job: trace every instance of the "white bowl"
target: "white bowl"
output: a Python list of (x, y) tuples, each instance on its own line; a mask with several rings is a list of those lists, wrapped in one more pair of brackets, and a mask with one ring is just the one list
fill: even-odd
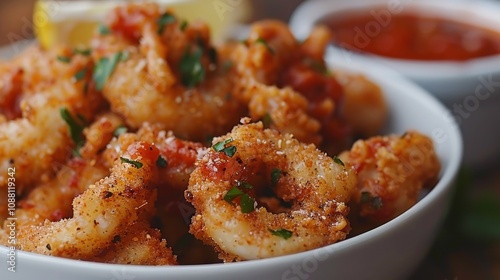
[(344, 69), (359, 73), (364, 73), (381, 87), (386, 96), (390, 110), (390, 120), (386, 128), (386, 132), (402, 133), (409, 129), (416, 129), (432, 137), (442, 165), (440, 179), (435, 188), (419, 201), (415, 206), (389, 222), (375, 229), (329, 246), (301, 253), (281, 257), (237, 263), (163, 267), (119, 265), (103, 264), (52, 257), (19, 251), (15, 255), (16, 273), (7, 271), (8, 251), (6, 247), (0, 246), (0, 261), (3, 265), (0, 271), (0, 279), (19, 279), (23, 280), (42, 279), (69, 279), (73, 280), (100, 279), (112, 280), (129, 279), (173, 279), (177, 280), (200, 279), (228, 280), (283, 279), (343, 279), (402, 279), (410, 275), (424, 257), (433, 241), (448, 208), (454, 181), (460, 165), (462, 153), (462, 140), (457, 126), (449, 116), (447, 110), (433, 97), (398, 74), (376, 65), (331, 60), (329, 64), (332, 69)]
[[(464, 163), (470, 167), (478, 169), (484, 167), (500, 158), (500, 131), (497, 124), (500, 119), (500, 55), (474, 59), (463, 62), (420, 61), (390, 58), (353, 52), (331, 46), (327, 55), (350, 61), (375, 61), (383, 64), (414, 81), (437, 97), (449, 109), (459, 125), (464, 137)], [(481, 1), (445, 0), (440, 1), (428, 0), (411, 1), (407, 0), (331, 0), (329, 1), (307, 1), (296, 9), (290, 20), (290, 24), (293, 31), (298, 38), (305, 38), (315, 24), (326, 16), (335, 14), (344, 16), (354, 11), (366, 11), (378, 14), (397, 14), (403, 12), (412, 12), (455, 20), (500, 31), (500, 2)], [(378, 21), (373, 17), (374, 22), (380, 24), (385, 22)]]

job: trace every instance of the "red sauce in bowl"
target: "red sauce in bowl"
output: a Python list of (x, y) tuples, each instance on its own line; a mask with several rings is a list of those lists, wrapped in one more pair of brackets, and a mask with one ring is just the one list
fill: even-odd
[(333, 31), (335, 44), (348, 49), (394, 58), (417, 60), (463, 61), (475, 58), (500, 54), (500, 33), (489, 29), (447, 19), (407, 13), (395, 14), (379, 14), (365, 12), (367, 13), (352, 13), (347, 16), (331, 16), (324, 19), (320, 22), (327, 25)]

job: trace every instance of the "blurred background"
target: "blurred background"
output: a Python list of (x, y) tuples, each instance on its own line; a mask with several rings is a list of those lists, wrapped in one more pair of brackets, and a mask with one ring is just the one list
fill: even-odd
[[(479, 170), (464, 167), (457, 182), (457, 190), (449, 216), (431, 251), (414, 275), (412, 279), (448, 279), (453, 280), (476, 279), (500, 279), (500, 171), (500, 158), (497, 163)], [(33, 19), (33, 11), (36, 0), (1, 0), (0, 5), (0, 45), (8, 45), (16, 41), (34, 38)], [(306, 0), (254, 0), (248, 2), (247, 11), (243, 12), (244, 23), (248, 23), (259, 19), (272, 18), (288, 21), (291, 14), (296, 7)]]

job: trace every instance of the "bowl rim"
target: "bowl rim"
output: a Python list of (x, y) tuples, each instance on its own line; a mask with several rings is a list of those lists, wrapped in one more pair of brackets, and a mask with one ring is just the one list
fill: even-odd
[[(304, 39), (316, 23), (328, 15), (353, 11), (366, 11), (381, 8), (392, 3), (403, 3), (403, 13), (416, 8), (417, 13), (428, 12), (435, 16), (451, 19), (490, 29), (500, 33), (500, 19), (497, 15), (500, 11), (500, 2), (486, 1), (452, 0), (435, 1), (431, 0), (421, 0), (417, 1), (409, 0), (360, 0), (356, 1), (346, 0), (314, 0), (305, 2), (298, 6), (290, 18), (289, 23), (292, 31), (297, 38)], [(357, 52), (330, 45), (335, 51), (346, 52), (351, 56), (357, 59), (368, 60), (375, 60), (415, 80), (425, 80), (429, 82), (448, 80), (472, 79), (476, 77), (493, 73), (500, 73), (500, 54), (476, 58), (464, 61), (433, 61), (415, 60), (386, 57), (374, 54)], [(457, 13), (466, 13), (473, 15), (470, 17), (459, 17)]]
[[(450, 148), (446, 165), (442, 168), (439, 180), (434, 188), (424, 197), (409, 209), (390, 221), (364, 233), (330, 245), (308, 251), (277, 257), (226, 264), (222, 263), (209, 264), (166, 266), (109, 264), (63, 258), (16, 250), (16, 259), (22, 259), (26, 263), (36, 262), (41, 265), (48, 266), (54, 265), (61, 266), (78, 271), (91, 270), (98, 273), (111, 270), (130, 273), (137, 277), (146, 275), (150, 277), (160, 276), (165, 277), (164, 273), (169, 272), (174, 276), (189, 273), (199, 275), (205, 275), (223, 267), (225, 273), (237, 273), (243, 270), (262, 269), (286, 263), (292, 264), (303, 260), (303, 259), (322, 252), (342, 252), (354, 246), (360, 246), (377, 239), (405, 224), (404, 221), (411, 219), (427, 208), (453, 187), (453, 182), (458, 172), (462, 159), (462, 152), (463, 148), (462, 137), (454, 120), (449, 118), (450, 122), (445, 128), (449, 132)], [(401, 75), (388, 68), (374, 64), (370, 69), (372, 76), (376, 76), (375, 82), (381, 81), (392, 86), (392, 90), (407, 90), (409, 98), (422, 104), (435, 115), (449, 114), (448, 110), (433, 96)], [(358, 62), (346, 63), (335, 68), (355, 71), (367, 75), (366, 65)], [(9, 249), (5, 246), (0, 245), (0, 253), (6, 255)], [(337, 63), (327, 59), (328, 66)], [(398, 83), (393, 82), (396, 77)]]

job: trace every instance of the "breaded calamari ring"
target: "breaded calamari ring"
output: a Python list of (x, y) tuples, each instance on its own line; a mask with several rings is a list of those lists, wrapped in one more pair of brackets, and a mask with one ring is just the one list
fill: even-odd
[[(186, 199), (194, 205), (196, 212), (192, 219), (191, 233), (220, 252), (220, 258), (226, 261), (258, 259), (294, 253), (312, 249), (331, 244), (345, 238), (350, 228), (346, 217), (348, 210), (346, 204), (356, 184), (355, 174), (347, 167), (341, 165), (311, 145), (301, 143), (288, 134), (282, 134), (272, 129), (263, 129), (262, 123), (236, 126), (228, 135), (214, 139), (214, 147), (197, 163), (197, 167), (190, 177), (190, 183), (185, 195)], [(260, 196), (267, 192), (271, 192), (288, 207), (281, 209), (266, 209), (259, 201), (252, 198)]]
[(177, 263), (176, 257), (167, 245), (165, 240), (161, 238), (160, 230), (152, 229), (150, 225), (144, 222), (140, 222), (126, 229), (125, 229), (123, 234), (115, 236), (112, 244), (97, 256), (90, 258), (86, 260), (107, 263), (124, 264), (141, 265), (172, 265)]
[[(92, 164), (90, 161), (86, 161), (79, 158), (74, 158), (61, 168), (53, 179), (36, 187), (24, 198), (19, 201), (16, 210), (16, 225), (18, 229), (28, 226), (35, 225), (41, 225), (45, 220), (54, 221), (58, 221), (64, 218), (68, 218), (72, 216), (72, 203), (74, 198), (84, 192), (88, 186), (103, 178), (109, 174), (109, 170), (97, 162)], [(4, 222), (4, 228), (5, 230), (8, 222)]]
[[(23, 117), (0, 123), (0, 169), (5, 170), (9, 167), (16, 167), (16, 193), (21, 194), (26, 193), (34, 186), (41, 182), (48, 182), (61, 165), (65, 163), (70, 156), (75, 145), (70, 132), (73, 127), (61, 116), (62, 109), (77, 123), (83, 126), (83, 119), (89, 121), (101, 105), (101, 97), (90, 84), (92, 61), (88, 57), (78, 54), (67, 57), (67, 62), (58, 61), (56, 57), (66, 52), (59, 50), (61, 53), (46, 52), (42, 54), (50, 57), (52, 63), (57, 64), (57, 71), (52, 74), (61, 72), (59, 76), (54, 76), (48, 81), (43, 77), (31, 78), (37, 80), (39, 84), (26, 86), (26, 88), (34, 88), (35, 92), (27, 91), (16, 92), (20, 98), (20, 102), (12, 104), (19, 107)], [(7, 188), (6, 173), (0, 173), (0, 188)], [(30, 77), (23, 77), (23, 82), (33, 84), (33, 81), (24, 81)], [(39, 71), (51, 71), (51, 67)], [(4, 85), (0, 85), (1, 90)]]
[(76, 259), (90, 259), (97, 255), (103, 250), (113, 244), (113, 240), (129, 227), (137, 223), (144, 214), (143, 206), (154, 203), (151, 199), (155, 194), (155, 189), (153, 185), (156, 169), (156, 161), (160, 152), (153, 145), (145, 142), (137, 142), (130, 145), (126, 152), (113, 168), (110, 175), (91, 186), (80, 196), (74, 199), (73, 206), (74, 217), (56, 222), (46, 222), (40, 226), (32, 226), (19, 229), (17, 233), (17, 246), (22, 250), (48, 255), (58, 256)]
[(353, 168), (358, 178), (357, 190), (352, 197), (354, 205), (351, 213), (354, 218), (361, 218), (364, 224), (370, 226), (379, 225), (392, 219), (413, 206), (417, 201), (421, 190), (425, 187), (432, 187), (437, 180), (440, 170), (440, 163), (433, 145), (432, 139), (416, 131), (410, 131), (402, 135), (394, 135), (373, 137), (366, 140), (358, 140), (349, 151), (344, 152), (340, 156), (345, 163)]
[[(111, 106), (112, 111), (121, 115), (129, 127), (137, 129), (145, 122), (161, 125), (162, 129), (173, 132), (177, 137), (188, 140), (203, 142), (212, 137), (229, 131), (246, 112), (246, 106), (233, 96), (235, 80), (231, 73), (223, 69), (222, 64), (229, 55), (218, 51), (210, 45), (208, 28), (203, 24), (188, 24), (183, 30), (180, 19), (165, 25), (162, 35), (157, 33), (161, 28), (157, 22), (162, 13), (156, 4), (146, 5), (132, 4), (113, 11), (109, 24), (113, 33), (95, 38), (93, 43), (99, 50), (94, 59), (98, 60), (115, 55), (119, 52), (127, 52), (127, 58), (122, 61), (118, 61), (116, 67), (103, 86), (102, 91)], [(128, 38), (128, 46), (124, 41), (123, 37)]]

